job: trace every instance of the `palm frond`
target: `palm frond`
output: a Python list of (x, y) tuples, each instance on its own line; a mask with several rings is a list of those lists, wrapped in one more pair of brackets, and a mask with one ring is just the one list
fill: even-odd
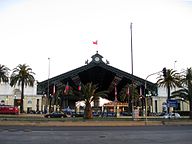
[(185, 100), (189, 100), (188, 90), (184, 88), (182, 89), (180, 89), (176, 91), (172, 92), (171, 98), (180, 98)]
[(10, 69), (5, 66), (6, 65), (1, 65), (0, 63), (0, 83), (3, 82), (7, 83), (9, 80), (9, 75), (8, 77)]
[(24, 85), (27, 86), (33, 86), (34, 84), (35, 79), (33, 75), (36, 73), (32, 72), (32, 70), (28, 65), (24, 64), (23, 65), (19, 64), (16, 68), (14, 68), (10, 78), (11, 80), (10, 85), (13, 86), (17, 85), (20, 86), (23, 81), (24, 83)]

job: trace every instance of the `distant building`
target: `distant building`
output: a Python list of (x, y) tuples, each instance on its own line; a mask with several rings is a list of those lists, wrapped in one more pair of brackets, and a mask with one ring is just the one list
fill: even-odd
[[(163, 110), (167, 104), (167, 89), (163, 87), (158, 87), (158, 97), (154, 97), (153, 100), (153, 105), (154, 103), (153, 107), (156, 108), (154, 112), (159, 111), (158, 109), (160, 109), (160, 113), (161, 112), (165, 111)], [(177, 107), (173, 107), (172, 106), (171, 111), (175, 110), (180, 111), (189, 111), (189, 104), (188, 100), (186, 103), (183, 99), (179, 98), (175, 98), (173, 99), (177, 101)], [(178, 90), (178, 88), (173, 88), (175, 89), (171, 89), (171, 94), (174, 91)]]
[[(108, 99), (101, 99), (92, 103), (94, 110), (102, 109), (105, 104), (115, 101), (115, 85), (117, 92), (117, 100), (120, 98), (118, 97), (128, 85), (130, 87), (133, 81), (137, 86), (138, 91), (141, 91), (142, 95), (144, 96), (139, 103), (139, 109), (144, 110), (147, 103), (147, 110), (151, 113), (159, 113), (164, 111), (167, 100), (167, 93), (165, 88), (159, 88), (156, 84), (128, 73), (116, 68), (109, 65), (109, 62), (104, 62), (102, 57), (98, 52), (92, 56), (92, 61), (86, 61), (85, 65), (70, 71), (51, 78), (48, 80), (43, 81), (39, 83), (35, 82), (34, 87), (25, 87), (24, 92), (24, 112), (39, 111), (47, 111), (51, 108), (52, 110), (61, 109), (65, 109), (69, 107), (72, 109), (79, 109), (83, 108), (83, 102), (79, 102), (78, 98), (64, 94), (64, 91), (67, 86), (74, 89), (79, 89), (79, 84), (84, 83), (91, 82), (99, 85), (99, 90), (109, 90)], [(21, 97), (21, 88), (17, 86), (12, 88), (8, 83), (0, 83), (0, 104), (11, 105), (19, 106)], [(178, 98), (178, 107), (173, 109), (185, 111), (189, 111), (189, 105)], [(58, 100), (55, 95), (60, 90), (62, 97)], [(130, 109), (131, 102), (130, 99), (127, 102), (128, 109)], [(62, 107), (58, 107), (58, 101), (60, 101)], [(145, 83), (147, 88), (145, 91)], [(144, 92), (146, 92), (146, 98)], [(123, 110), (128, 110), (123, 108)], [(52, 107), (50, 107), (51, 103)]]
[[(9, 83), (1, 83), (0, 86), (0, 104), (9, 105), (20, 106), (21, 94), (21, 88), (19, 86), (13, 87), (11, 87)], [(26, 112), (37, 111), (41, 111), (42, 109), (42, 95), (37, 95), (37, 84), (36, 81), (33, 87), (25, 87), (24, 90), (24, 111)]]
[[(115, 99), (115, 85), (116, 85), (117, 92), (119, 96), (127, 86), (131, 86), (132, 82), (136, 84), (137, 86), (138, 91), (139, 91), (141, 87), (141, 90), (144, 96), (144, 92), (149, 92), (150, 94), (147, 98), (147, 106), (149, 111), (152, 112), (161, 112), (162, 110), (162, 103), (166, 101), (166, 97), (160, 96), (158, 94), (158, 88), (156, 84), (128, 73), (116, 68), (109, 65), (109, 61), (107, 60), (108, 62), (103, 61), (103, 57), (97, 52), (96, 54), (91, 57), (92, 59), (90, 62), (86, 61), (85, 65), (70, 71), (51, 78), (47, 80), (43, 81), (38, 84), (38, 94), (43, 95), (43, 94), (47, 95), (48, 90), (50, 95), (54, 94), (53, 93), (53, 87), (55, 87), (54, 90), (59, 91), (64, 91), (65, 86), (68, 85), (73, 89), (77, 88), (80, 83), (86, 84), (87, 82), (91, 82), (94, 84), (98, 84), (99, 86), (99, 90), (107, 90), (109, 91), (108, 98), (109, 101), (114, 101)], [(76, 104), (78, 100), (73, 97), (66, 95), (63, 92), (62, 101), (62, 108), (65, 108), (69, 107), (75, 110)], [(140, 103), (140, 108), (144, 109), (145, 105), (145, 100), (142, 99)], [(128, 103), (130, 109), (131, 102), (130, 100)], [(145, 91), (145, 84), (146, 83), (147, 88)], [(49, 90), (48, 88), (49, 85)]]

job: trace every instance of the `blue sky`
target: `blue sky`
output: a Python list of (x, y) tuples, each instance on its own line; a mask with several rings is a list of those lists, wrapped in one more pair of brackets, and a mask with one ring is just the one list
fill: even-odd
[[(192, 39), (192, 0), (80, 0), (26, 0), (0, 0), (0, 44), (1, 52), (0, 63), (5, 65), (11, 69), (15, 67), (19, 64), (28, 64), (36, 74), (35, 76), (38, 81), (46, 80), (48, 76), (48, 57), (50, 57), (50, 77), (55, 76), (84, 65), (86, 59), (91, 60), (91, 56), (98, 50), (100, 54), (104, 57), (103, 60), (109, 60), (111, 66), (113, 66), (131, 74), (131, 56), (130, 52), (131, 48), (130, 39), (130, 23), (133, 22), (133, 41), (134, 75), (138, 76), (145, 79), (150, 74), (162, 70), (163, 67), (174, 68), (179, 71), (188, 67), (192, 67), (191, 59)], [(98, 47), (92, 44), (93, 40), (98, 40)], [(157, 76), (152, 76), (149, 80), (155, 82)]]

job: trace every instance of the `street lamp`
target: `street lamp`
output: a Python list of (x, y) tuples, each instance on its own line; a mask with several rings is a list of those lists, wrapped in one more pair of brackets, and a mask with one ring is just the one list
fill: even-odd
[(48, 75), (47, 88), (47, 97), (46, 110), (48, 108), (49, 100), (49, 92), (50, 94), (49, 89), (49, 85), (50, 71), (50, 58), (48, 56)]
[(15, 93), (14, 98), (14, 106), (16, 106), (16, 99), (17, 95)]
[(184, 105), (183, 104), (184, 98), (181, 99), (182, 103), (182, 111), (184, 111)]
[(49, 96), (49, 84), (50, 72), (50, 58), (48, 58), (48, 85), (47, 96)]
[(158, 74), (163, 71), (159, 71), (148, 75), (145, 80), (145, 87), (144, 91), (145, 101), (145, 125), (147, 125), (147, 113), (148, 109), (147, 111), (147, 104), (148, 106), (147, 101), (147, 97), (146, 93), (147, 87), (147, 79), (151, 76), (157, 74)]

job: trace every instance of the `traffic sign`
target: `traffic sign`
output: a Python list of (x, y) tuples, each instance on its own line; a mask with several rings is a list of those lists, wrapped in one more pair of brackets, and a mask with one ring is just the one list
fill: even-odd
[(167, 105), (169, 107), (173, 107), (177, 108), (178, 106), (178, 101), (176, 100), (168, 100)]

